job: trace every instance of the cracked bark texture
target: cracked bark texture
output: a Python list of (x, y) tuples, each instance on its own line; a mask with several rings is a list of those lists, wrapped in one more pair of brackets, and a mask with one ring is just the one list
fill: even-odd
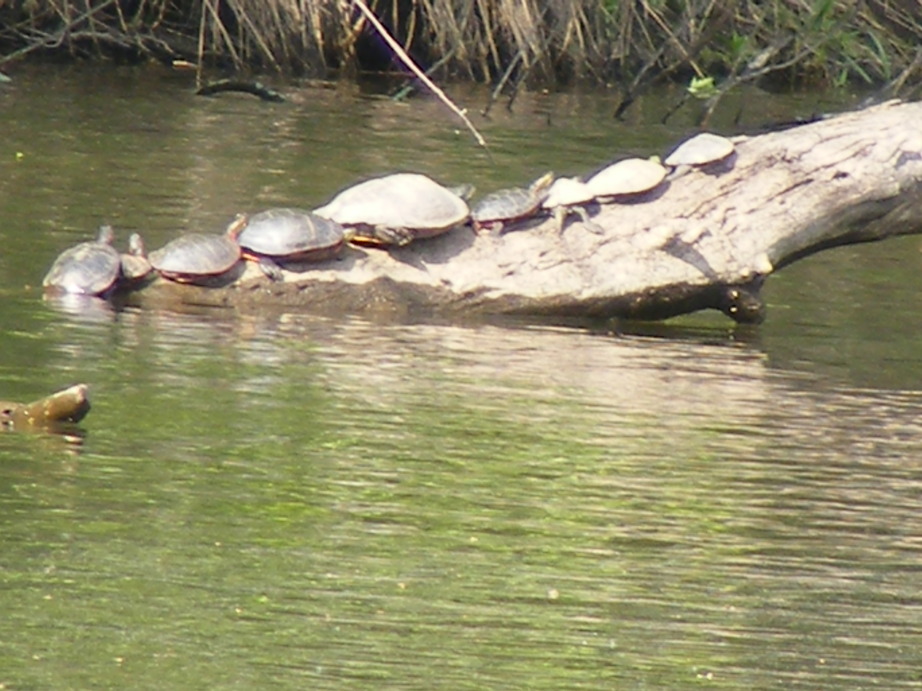
[(227, 306), (249, 311), (274, 306), (330, 313), (473, 314), (507, 314), (613, 318), (661, 318), (713, 307), (740, 321), (758, 321), (763, 317), (758, 292), (765, 277), (792, 261), (829, 247), (922, 231), (922, 104), (890, 102), (783, 131), (734, 139), (736, 150), (731, 159), (704, 169), (676, 169), (657, 190), (627, 203), (590, 206), (593, 226), (572, 218), (561, 234), (552, 218), (511, 226), (501, 234), (476, 235), (467, 227), (388, 251), (349, 248), (342, 258), (284, 274), (284, 281), (272, 284), (253, 266), (229, 287), (213, 288), (182, 286), (159, 280), (129, 298), (141, 304), (181, 304)]

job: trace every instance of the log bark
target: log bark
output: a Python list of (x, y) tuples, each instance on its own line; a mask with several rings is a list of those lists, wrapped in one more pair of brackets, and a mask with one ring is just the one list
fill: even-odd
[(285, 272), (284, 282), (271, 283), (253, 266), (228, 287), (205, 289), (158, 280), (129, 298), (143, 305), (175, 304), (225, 306), (245, 310), (301, 308), (325, 313), (504, 314), (607, 318), (663, 318), (706, 308), (717, 308), (739, 321), (760, 321), (763, 315), (759, 289), (766, 276), (797, 259), (826, 248), (922, 231), (922, 103), (902, 103), (894, 101), (779, 132), (735, 138), (736, 151), (729, 161), (707, 169), (675, 170), (659, 189), (629, 203), (594, 205), (590, 226), (573, 217), (561, 234), (551, 218), (509, 227), (501, 234), (475, 234), (467, 227), (391, 250), (349, 248), (342, 258), (308, 267), (302, 272)]

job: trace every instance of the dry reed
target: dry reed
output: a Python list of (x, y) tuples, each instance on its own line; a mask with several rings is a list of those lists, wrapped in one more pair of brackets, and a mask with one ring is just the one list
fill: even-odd
[[(661, 79), (710, 75), (733, 83), (770, 78), (786, 84), (808, 83), (841, 84), (851, 81), (907, 87), (919, 83), (922, 37), (922, 21), (915, 2), (824, 0), (787, 0), (731, 2), (724, 0), (634, 0), (377, 0), (367, 4), (420, 65), (438, 68), (438, 78), (464, 77), (516, 86), (524, 81), (547, 84), (579, 80), (619, 84), (628, 101), (648, 84)], [(31, 53), (112, 56), (128, 59), (188, 60), (201, 66), (328, 75), (331, 71), (386, 70), (398, 67), (350, 0), (33, 0), (29, 2), (0, 3), (0, 64)]]

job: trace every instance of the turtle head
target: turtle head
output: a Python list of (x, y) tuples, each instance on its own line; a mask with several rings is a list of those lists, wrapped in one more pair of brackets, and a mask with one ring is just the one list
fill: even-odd
[(112, 244), (114, 240), (114, 228), (109, 224), (104, 224), (100, 226), (97, 237), (97, 242), (103, 244)]
[(347, 227), (343, 227), (342, 231), (344, 240), (346, 243), (350, 243), (357, 235), (357, 230), (353, 227), (349, 226)]
[(226, 229), (226, 235), (236, 242), (239, 235), (248, 224), (249, 218), (248, 214), (242, 213), (237, 213)]
[(543, 200), (547, 195), (554, 180), (554, 172), (549, 171), (535, 180), (529, 187), (529, 192), (533, 195)]
[(464, 183), (462, 184), (447, 188), (451, 192), (462, 199), (467, 202), (472, 199), (476, 191), (475, 186), (469, 183)]
[(128, 242), (128, 250), (131, 255), (142, 257), (146, 255), (146, 250), (144, 241), (140, 234), (135, 232), (130, 235)]

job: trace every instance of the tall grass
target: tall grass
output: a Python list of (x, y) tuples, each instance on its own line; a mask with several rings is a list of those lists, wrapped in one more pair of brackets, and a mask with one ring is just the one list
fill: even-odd
[[(922, 17), (917, 0), (751, 0), (740, 2), (717, 0), (375, 0), (368, 4), (414, 58), (441, 78), (459, 76), (514, 85), (524, 80), (545, 84), (578, 81), (620, 84), (628, 97), (655, 80), (706, 75), (739, 80), (768, 78), (788, 84), (918, 83), (922, 52)], [(186, 60), (209, 66), (327, 75), (333, 71), (385, 70), (399, 67), (349, 0), (22, 0), (0, 4), (0, 64), (28, 53), (107, 56), (128, 59)]]

